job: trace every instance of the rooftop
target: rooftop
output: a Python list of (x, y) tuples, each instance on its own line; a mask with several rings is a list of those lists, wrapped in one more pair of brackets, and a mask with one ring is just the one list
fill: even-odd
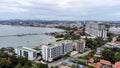
[(104, 47), (114, 48), (115, 47), (120, 48), (120, 42), (112, 42), (114, 43), (109, 42), (107, 43), (106, 43)]
[(63, 41), (59, 41), (51, 43), (46, 45), (47, 46), (53, 48), (51, 47), (60, 46), (63, 42), (65, 44), (73, 42), (69, 40), (61, 40)]
[(105, 60), (100, 60), (101, 65), (102, 64), (111, 66), (113, 64), (109, 61)]
[(26, 51), (35, 52), (37, 50), (34, 49), (21, 46), (20, 46), (16, 48), (22, 50)]
[(92, 58), (91, 57), (88, 61), (88, 62), (93, 63), (94, 63), (94, 59)]
[(116, 61), (114, 68), (120, 68), (120, 61), (118, 61), (117, 63)]
[(81, 38), (86, 39), (84, 38), (89, 38), (93, 39), (97, 38), (94, 36), (81, 36)]
[(75, 31), (74, 30), (74, 34), (82, 33), (83, 31), (83, 29), (79, 29)]
[(120, 45), (120, 42), (116, 42), (114, 43)]
[(99, 62), (96, 63), (96, 68), (101, 68), (102, 64)]

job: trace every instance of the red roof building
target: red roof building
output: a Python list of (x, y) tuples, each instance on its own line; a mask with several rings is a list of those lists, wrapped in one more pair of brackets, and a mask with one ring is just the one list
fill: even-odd
[(99, 62), (96, 63), (96, 68), (101, 68), (102, 64)]
[(79, 29), (75, 31), (74, 30), (74, 34), (78, 35), (78, 34), (83, 32), (83, 29)]
[(115, 63), (114, 68), (120, 68), (120, 61)]
[(92, 58), (91, 58), (87, 61), (90, 63), (94, 63), (94, 59)]
[(120, 42), (116, 42), (114, 43), (120, 45)]
[(105, 60), (100, 60), (100, 62), (101, 64), (111, 66), (113, 64), (109, 61)]

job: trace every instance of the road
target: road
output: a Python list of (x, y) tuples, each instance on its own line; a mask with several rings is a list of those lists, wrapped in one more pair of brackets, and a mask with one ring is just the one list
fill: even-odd
[(81, 54), (79, 53), (73, 56), (66, 59), (61, 58), (61, 59), (58, 60), (51, 63), (48, 63), (49, 68), (52, 66), (56, 66), (57, 64), (57, 66), (61, 64), (66, 60), (68, 60), (73, 57), (82, 57), (87, 55), (92, 51), (90, 50)]

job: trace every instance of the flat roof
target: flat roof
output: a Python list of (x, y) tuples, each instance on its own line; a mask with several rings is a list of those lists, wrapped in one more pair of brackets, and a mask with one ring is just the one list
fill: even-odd
[(84, 38), (82, 39), (87, 38), (95, 39), (97, 37), (93, 36), (81, 36), (81, 38)]
[(26, 51), (35, 52), (36, 50), (31, 48), (20, 46), (16, 48), (22, 50)]
[(63, 41), (59, 41), (48, 44), (45, 46), (51, 47), (60, 46), (62, 42), (63, 43), (66, 43), (64, 44), (69, 43), (73, 41), (67, 40), (61, 40)]

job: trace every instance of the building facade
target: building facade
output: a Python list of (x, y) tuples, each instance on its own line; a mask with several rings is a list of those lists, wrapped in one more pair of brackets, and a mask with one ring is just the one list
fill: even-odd
[(98, 23), (94, 22), (88, 22), (90, 23), (86, 23), (85, 30), (86, 33), (92, 36), (98, 37), (107, 38), (107, 31), (106, 27), (103, 23), (99, 22)]
[(85, 46), (86, 44), (85, 39), (80, 39), (82, 40), (78, 40), (74, 41), (74, 46), (75, 50), (79, 52), (83, 52), (85, 50)]
[(28, 58), (28, 60), (35, 60), (35, 59), (37, 55), (36, 50), (29, 48), (20, 46), (15, 49), (15, 53), (19, 56), (22, 56)]
[(43, 60), (51, 62), (53, 61), (53, 59), (60, 57), (67, 54), (69, 52), (73, 50), (72, 42), (67, 40), (63, 40), (65, 41), (61, 41), (54, 43), (46, 45), (43, 45), (42, 48), (42, 56)]

